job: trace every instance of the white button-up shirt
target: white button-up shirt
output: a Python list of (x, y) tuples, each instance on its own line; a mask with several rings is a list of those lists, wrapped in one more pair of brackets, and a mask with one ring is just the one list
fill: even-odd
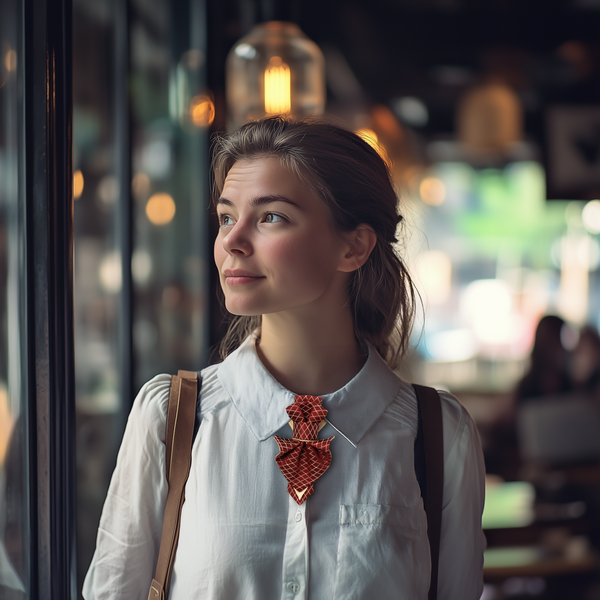
[[(416, 399), (412, 386), (397, 377), (372, 347), (363, 369), (342, 389), (322, 397), (328, 420), (319, 437), (333, 436), (331, 467), (316, 481), (314, 494), (300, 507), (288, 494), (286, 482), (274, 459), (279, 450), (273, 435), (292, 437), (285, 408), (294, 402), (294, 394), (280, 385), (262, 365), (251, 337), (223, 362), (201, 371), (200, 427), (192, 448), (192, 464), (182, 513), (179, 540), (171, 581), (171, 600), (426, 600), (430, 577), (430, 561), (425, 514), (414, 467), (414, 444), (418, 423)], [(164, 472), (165, 432), (170, 376), (161, 374), (143, 386), (132, 408), (99, 526), (97, 548), (82, 590), (85, 599), (146, 599), (157, 559), (167, 490)], [(481, 596), (484, 540), (480, 525), (484, 499), (484, 467), (477, 431), (467, 412), (452, 395), (442, 393), (445, 469), (438, 600), (476, 600)]]

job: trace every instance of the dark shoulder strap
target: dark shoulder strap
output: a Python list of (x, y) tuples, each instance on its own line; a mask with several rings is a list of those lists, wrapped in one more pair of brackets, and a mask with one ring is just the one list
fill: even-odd
[(438, 393), (432, 388), (424, 386), (413, 384), (417, 397), (423, 439), (425, 466), (425, 489), (423, 493), (424, 502), (428, 525), (428, 535), (431, 558), (431, 579), (428, 600), (436, 600), (437, 592), (443, 492), (444, 463), (441, 401)]
[(427, 507), (427, 495), (425, 463), (422, 418), (421, 414), (420, 403), (417, 401), (418, 415), (418, 421), (417, 434), (414, 443), (414, 464), (415, 472), (420, 491), (421, 496), (423, 500), (424, 507)]
[(170, 390), (165, 439), (166, 449), (165, 460), (166, 476), (169, 486), (164, 514), (162, 534), (156, 572), (149, 591), (148, 600), (166, 600), (172, 566), (178, 540), (181, 511), (185, 498), (185, 487), (191, 466), (191, 451), (196, 413), (198, 379), (197, 372), (179, 371), (178, 375), (172, 377)]

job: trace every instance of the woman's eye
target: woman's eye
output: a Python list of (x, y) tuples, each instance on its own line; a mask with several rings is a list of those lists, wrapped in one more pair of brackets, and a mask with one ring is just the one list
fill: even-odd
[(226, 214), (221, 214), (218, 219), (219, 221), (220, 226), (228, 226), (232, 224), (232, 220), (230, 216)]
[(273, 213), (267, 213), (264, 218), (265, 223), (272, 223), (285, 221), (285, 218), (280, 215)]

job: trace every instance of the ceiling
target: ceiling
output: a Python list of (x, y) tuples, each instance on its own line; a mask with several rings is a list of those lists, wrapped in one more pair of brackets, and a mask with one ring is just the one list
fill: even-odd
[(352, 85), (339, 87), (328, 77), (329, 104), (356, 103), (358, 89), (361, 102), (384, 104), (393, 109), (398, 98), (417, 97), (427, 105), (429, 120), (419, 128), (425, 136), (433, 137), (453, 134), (456, 102), (468, 87), (485, 78), (500, 78), (517, 92), (524, 106), (526, 134), (536, 137), (539, 132), (538, 116), (545, 105), (553, 102), (600, 103), (600, 0), (585, 1), (421, 0), (304, 0), (300, 2), (255, 2), (248, 0), (208, 2), (209, 83), (218, 95), (223, 85), (224, 59), (229, 48), (256, 22), (276, 18), (295, 21), (324, 51), (339, 73), (354, 79)]

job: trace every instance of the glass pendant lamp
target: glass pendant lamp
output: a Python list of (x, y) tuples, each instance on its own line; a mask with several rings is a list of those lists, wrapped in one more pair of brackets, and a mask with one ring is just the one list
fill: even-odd
[(226, 89), (229, 129), (235, 129), (249, 120), (271, 115), (288, 115), (299, 117), (323, 114), (325, 105), (324, 59), (321, 50), (295, 24), (281, 21), (271, 21), (256, 25), (250, 32), (236, 43), (228, 55), (226, 65)]
[(523, 110), (519, 97), (509, 86), (500, 80), (490, 79), (467, 90), (460, 100), (457, 108), (456, 123), (459, 139), (472, 151), (490, 153), (505, 153), (516, 143), (522, 140), (523, 134)]

